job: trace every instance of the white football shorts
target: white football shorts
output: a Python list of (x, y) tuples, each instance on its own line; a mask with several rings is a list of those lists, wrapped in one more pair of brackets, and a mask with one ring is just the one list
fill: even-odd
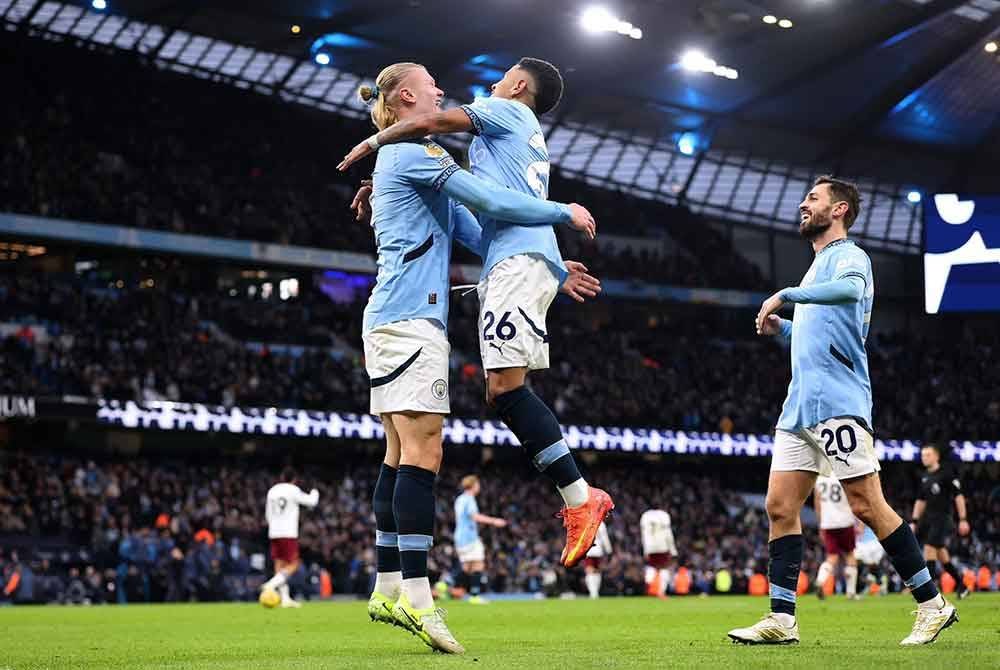
[(480, 303), (479, 326), (480, 347), (484, 370), (517, 367), (527, 367), (530, 371), (549, 368), (549, 340), (546, 328), (546, 313), (559, 291), (560, 281), (543, 256), (536, 254), (519, 254), (497, 263), (477, 288)]
[(477, 539), (476, 542), (456, 548), (456, 552), (461, 563), (477, 562), (481, 562), (485, 560), (485, 549), (481, 540)]
[(875, 452), (873, 435), (854, 417), (839, 417), (826, 420), (812, 427), (792, 432), (777, 429), (772, 452), (771, 471), (809, 471), (843, 480), (858, 477), (880, 471), (880, 466)]
[(371, 413), (377, 415), (384, 413), (409, 411), (448, 414), (450, 410), (449, 389), (449, 361), (450, 347), (445, 329), (435, 320), (416, 319), (390, 323), (375, 328), (363, 335), (366, 368), (371, 384)]

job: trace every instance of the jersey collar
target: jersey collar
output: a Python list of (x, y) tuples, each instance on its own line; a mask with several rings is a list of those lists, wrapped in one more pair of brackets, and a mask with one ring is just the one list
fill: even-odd
[(828, 244), (816, 254), (819, 255), (834, 247), (847, 243), (854, 244), (853, 240), (846, 238), (842, 238), (832, 242)]

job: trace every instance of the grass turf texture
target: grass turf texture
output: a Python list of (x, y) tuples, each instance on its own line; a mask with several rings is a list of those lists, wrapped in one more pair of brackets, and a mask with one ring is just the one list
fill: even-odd
[(463, 658), (434, 654), (416, 638), (398, 628), (369, 623), (364, 603), (308, 603), (300, 610), (267, 610), (256, 604), (199, 604), (80, 608), (46, 607), (0, 608), (0, 670), (84, 668), (103, 669), (380, 668), (529, 668), (661, 668), (665, 667), (750, 668), (1000, 668), (1000, 594), (979, 594), (959, 604), (960, 622), (943, 633), (936, 644), (918, 648), (899, 648), (898, 643), (911, 630), (913, 602), (906, 596), (893, 596), (850, 602), (838, 597), (819, 602), (812, 595), (800, 599), (800, 646), (770, 647), (733, 645), (725, 635), (730, 628), (753, 624), (766, 609), (767, 599), (745, 597), (673, 598), (664, 602), (646, 598), (496, 603), (480, 607), (448, 602), (452, 630), (469, 651)]

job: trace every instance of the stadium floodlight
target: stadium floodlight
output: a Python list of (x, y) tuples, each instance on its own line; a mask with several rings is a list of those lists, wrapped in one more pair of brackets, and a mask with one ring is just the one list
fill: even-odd
[(332, 59), (328, 53), (320, 51), (322, 52), (317, 52), (314, 56), (315, 63), (321, 66), (326, 66), (330, 65)]
[(592, 33), (607, 32), (605, 31), (614, 30), (617, 26), (617, 21), (611, 13), (606, 8), (597, 6), (586, 8), (581, 16), (581, 25), (585, 31)]
[(685, 132), (680, 135), (677, 141), (677, 148), (684, 156), (691, 156), (695, 154), (698, 144), (698, 139), (694, 132)]
[(293, 24), (290, 29), (292, 34), (299, 34), (301, 31), (301, 26), (297, 24)]
[(920, 191), (914, 190), (910, 190), (907, 195), (907, 199), (910, 203), (915, 204), (920, 203), (922, 199), (922, 195)]
[(681, 57), (680, 64), (683, 69), (694, 72), (702, 72), (711, 71), (715, 68), (716, 64), (714, 60), (709, 58), (702, 52), (696, 49), (692, 49), (685, 52)]
[(711, 73), (718, 77), (734, 80), (738, 78), (738, 72), (736, 69), (720, 64), (715, 60), (710, 58), (701, 51), (696, 49), (692, 49), (685, 52), (682, 56), (679, 63), (682, 69), (692, 72), (698, 72)]
[(773, 15), (765, 15), (761, 20), (766, 24), (772, 25), (777, 23), (778, 21), (777, 17)]
[(107, 9), (107, 4), (106, 0), (92, 0), (91, 5), (93, 9), (100, 11)]
[(635, 39), (642, 39), (642, 30), (631, 23), (615, 16), (606, 8), (598, 6), (593, 6), (585, 9), (580, 18), (580, 24), (584, 31), (594, 34), (608, 32), (614, 32)]
[(996, 41), (990, 41), (985, 44), (984, 48), (987, 53), (996, 53), (1000, 47)]
[(788, 29), (792, 28), (794, 24), (790, 19), (784, 18), (777, 23), (780, 28)]

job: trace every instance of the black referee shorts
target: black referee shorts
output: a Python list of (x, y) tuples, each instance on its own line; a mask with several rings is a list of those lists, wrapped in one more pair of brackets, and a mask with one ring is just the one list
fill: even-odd
[(929, 546), (936, 548), (947, 548), (956, 531), (954, 523), (950, 520), (946, 519), (925, 519), (918, 525), (917, 534), (919, 540), (922, 545)]

